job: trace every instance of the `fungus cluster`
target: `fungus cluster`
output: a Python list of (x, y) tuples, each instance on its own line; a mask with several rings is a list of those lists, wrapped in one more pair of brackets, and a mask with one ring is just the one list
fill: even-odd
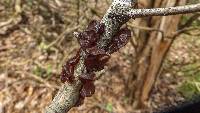
[(80, 90), (79, 100), (77, 102), (75, 106), (79, 106), (84, 103), (83, 102), (85, 97), (90, 97), (94, 94), (95, 90), (95, 86), (94, 84), (95, 78), (95, 74), (94, 72), (102, 70), (110, 58), (110, 55), (115, 52), (116, 52), (121, 48), (127, 44), (129, 39), (131, 36), (131, 31), (127, 28), (121, 28), (112, 38), (110, 42), (105, 49), (100, 49), (97, 45), (98, 42), (103, 34), (105, 29), (105, 25), (104, 24), (99, 22), (99, 21), (94, 20), (89, 23), (89, 24), (87, 28), (82, 32), (78, 33), (77, 38), (80, 48), (76, 55), (72, 58), (67, 61), (63, 66), (61, 74), (61, 81), (64, 82), (73, 83), (74, 79), (75, 79), (74, 72), (74, 71), (76, 67), (79, 62), (81, 56), (80, 55), (81, 51), (84, 51), (85, 54), (84, 59), (84, 64), (86, 68), (86, 72), (81, 75), (78, 76), (80, 81), (83, 83), (82, 87)]

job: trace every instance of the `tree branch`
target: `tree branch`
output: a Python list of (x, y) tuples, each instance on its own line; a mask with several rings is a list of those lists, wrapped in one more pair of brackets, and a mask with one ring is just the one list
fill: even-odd
[(160, 8), (144, 9), (127, 9), (127, 11), (120, 11), (114, 14), (116, 15), (120, 15), (129, 16), (131, 18), (138, 18), (152, 16), (166, 16), (171, 15), (184, 14), (198, 12), (200, 11), (200, 3), (196, 4), (182, 6), (172, 7), (164, 8)]
[[(135, 6), (137, 0), (113, 0), (113, 2), (104, 16), (101, 22), (105, 24), (105, 32), (98, 43), (98, 47), (103, 48), (105, 48), (114, 34), (118, 31), (118, 29), (130, 19), (133, 18), (137, 18), (151, 16), (162, 16), (180, 14), (196, 12), (200, 11), (200, 4), (184, 6), (165, 8), (145, 9), (133, 9), (132, 5), (133, 6)], [(45, 113), (64, 113), (70, 110), (76, 103), (79, 97), (79, 91), (82, 85), (82, 84), (78, 78), (78, 76), (82, 74), (86, 70), (84, 64), (84, 51), (81, 51), (81, 57), (78, 66), (76, 67), (75, 74), (75, 81), (71, 84), (70, 84), (66, 82), (60, 89), (49, 106), (45, 109)]]

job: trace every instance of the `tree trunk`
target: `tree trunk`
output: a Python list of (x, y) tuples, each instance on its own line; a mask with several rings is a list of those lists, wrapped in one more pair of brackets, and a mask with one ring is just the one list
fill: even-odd
[[(148, 33), (145, 33), (141, 31), (139, 34), (140, 39), (137, 40), (138, 44), (136, 50), (136, 56), (133, 67), (134, 73), (128, 80), (129, 90), (133, 90), (130, 92), (134, 92), (134, 94), (129, 98), (133, 101), (130, 102), (134, 102), (134, 106), (137, 108), (144, 108), (148, 105), (148, 101), (149, 95), (157, 77), (158, 77), (162, 64), (164, 58), (175, 38), (176, 37), (172, 35), (178, 29), (178, 25), (180, 21), (181, 15), (176, 15), (178, 16), (157, 17), (150, 18), (141, 20), (142, 24), (139, 25), (146, 25), (149, 27), (155, 28), (159, 30), (159, 31), (163, 31), (164, 35), (160, 32), (156, 32), (156, 31)], [(178, 5), (184, 5), (186, 2), (186, 0), (154, 0), (149, 4), (147, 4), (151, 7), (166, 7)], [(135, 79), (136, 77), (136, 80), (133, 84), (133, 78)]]

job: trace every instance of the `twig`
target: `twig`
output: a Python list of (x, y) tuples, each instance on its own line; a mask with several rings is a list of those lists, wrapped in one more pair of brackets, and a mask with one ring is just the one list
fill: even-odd
[[(176, 37), (185, 32), (188, 32), (194, 30), (200, 29), (200, 27), (187, 27), (185, 28), (184, 28), (173, 33), (172, 34), (172, 37)], [(167, 36), (167, 37), (171, 37), (171, 36)]]
[(21, 0), (16, 0), (15, 3), (15, 11), (17, 12), (14, 12), (18, 14), (22, 12), (21, 4)]
[(47, 44), (47, 48), (49, 48), (53, 46), (58, 43), (60, 44), (62, 40), (63, 40), (66, 35), (79, 28), (81, 26), (77, 26), (73, 28), (70, 28), (63, 31), (65, 32), (63, 32), (59, 35), (57, 39), (48, 45)]
[(179, 29), (182, 29), (191, 25), (194, 21), (200, 17), (200, 13), (197, 13), (195, 14), (188, 19), (185, 23), (186, 24), (180, 25)]
[(1, 28), (12, 23), (13, 22), (13, 18), (12, 18), (8, 19), (8, 20), (4, 22), (0, 22), (0, 28)]
[(141, 26), (139, 26), (128, 24), (129, 26), (134, 28), (148, 31), (156, 31), (161, 33), (162, 34), (162, 38), (164, 38), (164, 32), (161, 30), (154, 28), (147, 27)]
[(43, 84), (47, 87), (51, 89), (51, 90), (58, 89), (59, 89), (59, 87), (55, 85), (52, 85), (47, 81), (39, 77), (38, 76), (27, 72), (18, 71), (15, 73), (21, 73), (19, 74), (24, 73), (34, 79)]

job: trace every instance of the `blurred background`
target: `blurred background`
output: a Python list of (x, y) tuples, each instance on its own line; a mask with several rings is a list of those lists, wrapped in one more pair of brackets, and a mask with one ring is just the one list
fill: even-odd
[[(129, 43), (118, 52), (114, 53), (105, 70), (101, 79), (95, 82), (96, 88), (96, 92), (92, 97), (86, 98), (84, 104), (80, 107), (71, 109), (68, 113), (148, 113), (181, 103), (185, 100), (193, 98), (200, 93), (200, 28), (200, 13), (163, 17), (150, 17), (131, 20), (126, 24), (132, 32), (132, 37)], [(45, 107), (49, 104), (61, 85), (60, 78), (61, 67), (65, 61), (75, 55), (79, 47), (76, 38), (72, 36), (74, 31), (82, 31), (92, 19), (101, 20), (112, 0), (0, 0), (0, 113), (42, 113)], [(138, 0), (138, 7), (143, 8), (164, 7), (182, 5), (195, 3), (199, 3), (200, 1), (196, 0)]]

